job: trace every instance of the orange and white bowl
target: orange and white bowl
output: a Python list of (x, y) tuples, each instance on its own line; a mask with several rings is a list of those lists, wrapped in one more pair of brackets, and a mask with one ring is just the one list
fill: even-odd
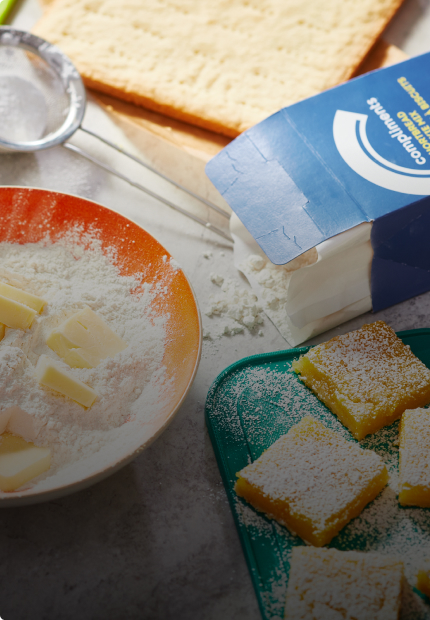
[[(162, 315), (166, 321), (166, 344), (162, 363), (165, 368), (165, 382), (169, 387), (157, 403), (149, 421), (142, 410), (142, 417), (122, 424), (116, 439), (89, 457), (64, 467), (44, 481), (42, 491), (36, 484), (30, 489), (0, 494), (0, 506), (10, 506), (34, 503), (48, 500), (77, 491), (107, 477), (128, 463), (153, 442), (166, 428), (183, 402), (195, 377), (200, 359), (202, 342), (201, 320), (195, 296), (184, 273), (173, 265), (169, 253), (150, 234), (128, 219), (100, 205), (79, 197), (45, 190), (19, 187), (1, 187), (0, 192), (0, 241), (19, 244), (40, 242), (48, 237), (54, 243), (72, 230), (79, 230), (82, 235), (96, 231), (103, 251), (110, 252), (110, 259), (115, 263), (121, 275), (132, 276), (143, 283), (162, 281), (165, 285), (151, 302), (151, 309), (157, 316)], [(112, 246), (115, 250), (115, 259), (111, 258)]]

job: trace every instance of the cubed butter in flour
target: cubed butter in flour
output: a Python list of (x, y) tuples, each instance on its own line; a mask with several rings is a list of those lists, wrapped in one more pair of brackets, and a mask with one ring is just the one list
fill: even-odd
[(2, 323), (0, 323), (0, 341), (4, 338), (5, 334), (5, 325)]
[(39, 383), (56, 391), (72, 399), (85, 407), (89, 407), (93, 404), (97, 397), (97, 393), (90, 387), (62, 369), (60, 365), (45, 355), (41, 355), (36, 366), (36, 375)]
[(47, 302), (43, 299), (14, 286), (12, 286), (2, 282), (0, 282), (0, 296), (19, 302), (30, 308), (34, 309), (37, 313), (41, 313), (43, 309)]
[(2, 434), (6, 429), (10, 419), (11, 415), (12, 408), (6, 408), (8, 409), (1, 410), (0, 413), (0, 434)]
[(33, 309), (15, 300), (0, 295), (0, 322), (11, 328), (24, 330), (30, 327), (37, 312)]
[(21, 438), (5, 432), (1, 437), (0, 442), (0, 490), (4, 492), (9, 492), (17, 489), (21, 486), (49, 469), (50, 465), (51, 453), (50, 449), (36, 446), (32, 442), (27, 442)]
[(84, 368), (92, 368), (98, 365), (102, 359), (113, 356), (127, 347), (126, 343), (94, 312), (89, 308), (85, 308), (72, 316), (52, 331), (45, 343), (54, 351), (71, 367)]
[(30, 442), (35, 440), (36, 436), (36, 430), (34, 424), (34, 417), (18, 406), (13, 406), (0, 410), (0, 434), (6, 431), (13, 434), (21, 437), (25, 440)]
[(1, 433), (4, 430), (14, 435), (22, 437), (25, 441), (30, 442), (35, 441), (37, 433), (34, 422), (34, 417), (24, 410), (17, 406), (14, 406), (1, 413), (9, 413), (9, 419), (5, 428), (2, 431), (0, 423), (0, 427)]

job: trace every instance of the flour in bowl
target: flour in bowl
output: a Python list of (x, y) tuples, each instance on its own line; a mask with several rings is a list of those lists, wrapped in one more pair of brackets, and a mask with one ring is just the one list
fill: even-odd
[[(150, 422), (162, 393), (168, 391), (165, 380), (163, 362), (166, 338), (166, 317), (156, 315), (151, 309), (151, 300), (169, 284), (165, 281), (141, 285), (141, 278), (120, 275), (115, 263), (115, 250), (102, 252), (97, 235), (80, 240), (76, 231), (58, 242), (30, 243), (23, 245), (0, 242), (0, 281), (19, 287), (44, 298), (48, 302), (41, 315), (37, 315), (30, 329), (25, 331), (6, 328), (5, 338), (0, 342), (0, 412), (17, 406), (31, 415), (32, 423), (25, 433), (25, 439), (52, 449), (51, 469), (30, 484), (56, 474), (60, 469), (93, 454), (117, 437), (119, 427), (141, 415)], [(45, 343), (51, 330), (73, 314), (88, 306), (99, 315), (128, 345), (125, 350), (101, 361), (94, 369), (71, 368), (64, 364)], [(63, 366), (72, 375), (94, 389), (99, 394), (94, 404), (88, 410), (70, 399), (40, 385), (33, 372), (38, 359), (44, 353)]]

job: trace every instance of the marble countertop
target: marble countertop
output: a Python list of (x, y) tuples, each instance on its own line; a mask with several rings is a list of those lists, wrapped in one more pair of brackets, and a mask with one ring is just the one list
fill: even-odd
[[(77, 618), (81, 620), (186, 620), (261, 620), (259, 609), (204, 421), (204, 403), (210, 384), (225, 367), (248, 355), (289, 348), (267, 318), (262, 327), (263, 337), (249, 332), (204, 341), (202, 357), (197, 376), (186, 400), (169, 427), (154, 443), (131, 463), (106, 480), (76, 494), (43, 504), (0, 510), (1, 578), (0, 616), (6, 620), (59, 620)], [(125, 214), (154, 235), (179, 262), (193, 285), (202, 313), (204, 327), (211, 329), (218, 319), (209, 319), (204, 313), (209, 295), (217, 291), (209, 278), (212, 272), (240, 281), (240, 277), (233, 265), (232, 248), (209, 232), (61, 147), (32, 154), (0, 154), (0, 185), (36, 186), (81, 195)], [(430, 5), (428, 1), (408, 0), (384, 35), (386, 40), (397, 45), (410, 55), (430, 51)], [(310, 341), (318, 342), (376, 319), (384, 319), (396, 330), (430, 326), (430, 292), (376, 314), (364, 315)], [(24, 0), (16, 5), (8, 22), (20, 28), (29, 29), (41, 13), (35, 0)], [(87, 111), (110, 137), (116, 130), (91, 101)], [(117, 156), (115, 166), (126, 166)], [(159, 184), (159, 192), (172, 191)]]

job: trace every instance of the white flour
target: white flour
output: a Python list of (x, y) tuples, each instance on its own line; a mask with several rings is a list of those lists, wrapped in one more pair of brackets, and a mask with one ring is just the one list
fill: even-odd
[[(37, 445), (49, 447), (53, 453), (51, 469), (37, 480), (52, 476), (61, 468), (96, 452), (116, 438), (120, 425), (141, 415), (150, 420), (159, 395), (164, 370), (162, 363), (165, 345), (165, 318), (151, 315), (150, 303), (155, 291), (165, 290), (166, 282), (144, 286), (142, 291), (131, 294), (140, 282), (132, 277), (120, 276), (113, 262), (114, 252), (109, 258), (104, 255), (96, 238), (84, 239), (90, 248), (84, 249), (78, 244), (76, 234), (55, 243), (18, 245), (0, 242), (0, 280), (20, 287), (47, 300), (43, 313), (35, 318), (31, 328), (27, 332), (7, 328), (5, 338), (0, 343), (0, 411), (16, 405), (33, 416), (35, 441)], [(51, 329), (86, 305), (98, 313), (129, 346), (122, 352), (104, 360), (94, 369), (71, 369), (64, 363), (64, 369), (96, 390), (98, 397), (92, 407), (86, 410), (74, 401), (38, 384), (34, 374), (34, 368), (40, 354), (45, 354), (62, 364), (56, 354), (44, 344)]]

